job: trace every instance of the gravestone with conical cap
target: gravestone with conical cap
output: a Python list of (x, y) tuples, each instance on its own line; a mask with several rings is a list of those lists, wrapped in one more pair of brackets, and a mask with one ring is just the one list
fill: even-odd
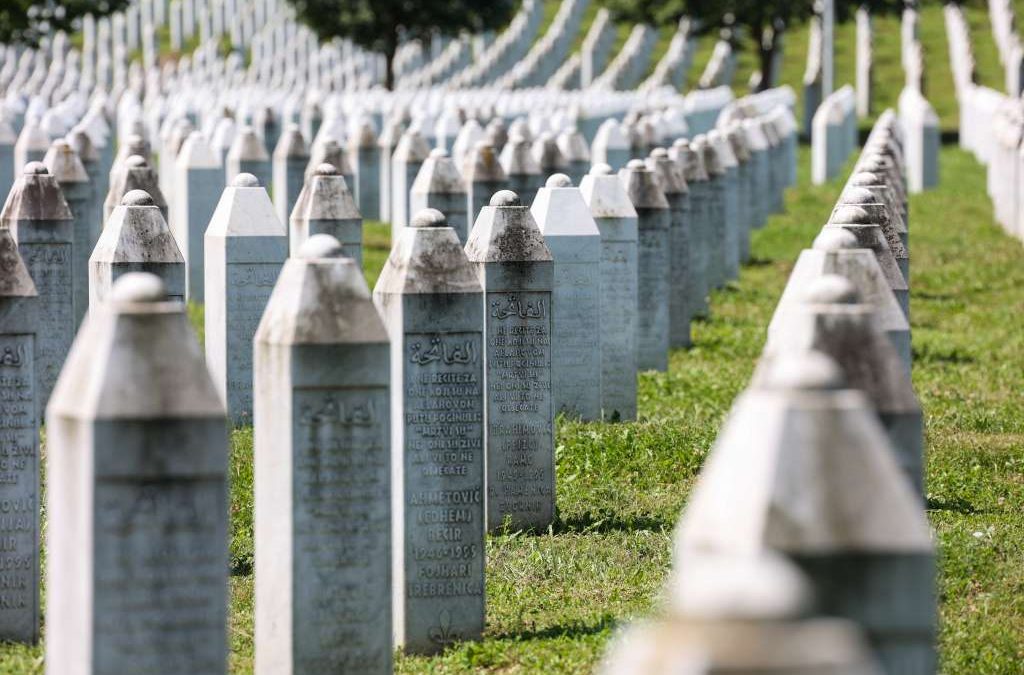
[(135, 190), (142, 190), (148, 193), (166, 221), (168, 217), (168, 207), (163, 194), (160, 189), (157, 173), (142, 155), (132, 155), (125, 160), (120, 170), (116, 171), (104, 202), (104, 227), (109, 220), (113, 211), (117, 207), (128, 192)]
[(583, 178), (591, 168), (591, 154), (585, 138), (578, 128), (573, 126), (559, 134), (556, 141), (561, 152), (567, 164), (565, 172), (576, 185), (580, 185)]
[(391, 336), (392, 398), (392, 466), (395, 493), (393, 553), (394, 619), (396, 642), (409, 653), (437, 653), (455, 641), (481, 638), (484, 627), (485, 594), (484, 589), (484, 363), (482, 290), (476, 272), (463, 251), (461, 240), (439, 210), (422, 209), (397, 239), (374, 290), (374, 299)]
[(388, 337), (360, 269), (332, 236), (321, 234), (310, 237), (299, 252), (285, 263), (256, 333), (254, 345), (255, 513), (255, 673), (266, 674), (288, 672), (331, 672), (390, 673), (392, 669), (392, 591), (391, 568), (392, 511), (390, 431), (390, 361)]
[(273, 166), (274, 188), (273, 194), (275, 210), (278, 218), (282, 223), (287, 222), (304, 184), (305, 171), (310, 158), (309, 152), (298, 125), (293, 123), (286, 126), (273, 153)]
[(760, 125), (754, 120), (747, 119), (742, 122), (751, 158), (753, 179), (752, 179), (754, 195), (752, 216), (755, 228), (760, 229), (765, 225), (772, 208), (772, 198), (770, 194), (772, 183), (771, 173), (776, 168), (772, 166), (771, 149)]
[(175, 239), (152, 197), (143, 190), (132, 190), (125, 195), (119, 207), (114, 210), (89, 259), (89, 288), (90, 312), (107, 301), (119, 277), (132, 272), (145, 272), (157, 276), (162, 282), (164, 291), (170, 300), (183, 302), (185, 298), (186, 277), (185, 262)]
[(607, 164), (598, 164), (583, 179), (580, 190), (601, 235), (601, 260), (599, 266), (599, 316), (610, 318), (602, 323), (600, 331), (601, 378), (601, 407), (604, 418), (613, 421), (636, 419), (637, 405), (638, 248), (637, 213), (622, 183)]
[(845, 206), (854, 205), (867, 212), (869, 222), (878, 225), (881, 229), (890, 250), (905, 280), (909, 283), (910, 266), (909, 253), (906, 247), (907, 235), (907, 229), (901, 218), (895, 213), (871, 190), (865, 187), (851, 186), (845, 189), (841, 195), (833, 212), (835, 214)]
[(671, 347), (688, 347), (692, 344), (690, 330), (691, 315), (690, 300), (693, 293), (690, 269), (691, 246), (689, 189), (682, 171), (663, 148), (655, 148), (645, 161), (647, 168), (653, 171), (669, 205), (670, 213), (670, 252), (669, 338)]
[(273, 177), (272, 172), (271, 159), (261, 138), (251, 126), (246, 125), (239, 129), (230, 147), (225, 160), (226, 176), (225, 180), (229, 185), (240, 173), (248, 173), (256, 176), (261, 185), (270, 185)]
[(229, 418), (235, 425), (252, 424), (253, 380), (252, 341), (279, 273), (288, 255), (288, 232), (277, 216), (266, 192), (253, 174), (241, 173), (224, 192), (210, 220), (204, 239), (205, 307), (205, 355), (215, 386), (226, 406)]
[(392, 194), (393, 180), (393, 155), (404, 129), (402, 122), (399, 118), (393, 118), (386, 121), (377, 140), (377, 144), (380, 160), (379, 187), (379, 206), (380, 212), (379, 217), (381, 221), (390, 223), (392, 218), (393, 198)]
[[(489, 205), (491, 197), (497, 192), (506, 188), (508, 181), (508, 177), (492, 146), (486, 141), (479, 141), (467, 155), (462, 165), (461, 172), (467, 193), (467, 218), (469, 222), (475, 222), (484, 207)], [(503, 151), (510, 151), (511, 139)], [(521, 200), (525, 206), (529, 203)]]
[(332, 136), (322, 141), (314, 143), (311, 147), (309, 161), (306, 167), (304, 175), (305, 181), (309, 179), (321, 164), (328, 163), (335, 167), (341, 175), (345, 177), (346, 183), (350, 185), (354, 184), (354, 173), (345, 148), (336, 141)]
[(671, 216), (668, 203), (654, 173), (645, 167), (644, 160), (636, 159), (629, 162), (618, 174), (638, 216), (638, 312), (637, 335), (637, 367), (642, 370), (667, 370), (669, 343), (669, 302), (671, 275)]
[(863, 303), (871, 306), (877, 323), (899, 355), (903, 371), (909, 375), (911, 368), (911, 331), (910, 326), (890, 283), (872, 251), (861, 247), (853, 233), (837, 228), (826, 228), (815, 240), (812, 248), (801, 251), (768, 327), (768, 341), (788, 322), (787, 315), (799, 306), (801, 294), (819, 277), (826, 274), (839, 274), (853, 283)]
[(880, 212), (876, 204), (883, 204), (888, 208), (878, 214), (890, 218), (903, 246), (909, 251), (909, 232), (901, 208), (901, 203), (896, 190), (890, 185), (886, 183), (886, 178), (881, 175), (871, 172), (858, 170), (850, 176), (844, 191), (853, 188), (861, 188), (870, 191), (876, 198), (875, 203), (865, 202), (860, 205), (870, 212)]
[(539, 190), (530, 210), (543, 235), (554, 261), (554, 284), (552, 292), (552, 394), (555, 411), (586, 420), (601, 419), (601, 333), (604, 328), (600, 304), (601, 234), (581, 193), (565, 174), (557, 173), (549, 177), (544, 188)]
[(50, 174), (57, 180), (74, 220), (73, 228), (74, 250), (72, 271), (75, 291), (74, 304), (76, 330), (83, 319), (89, 304), (88, 296), (88, 260), (94, 244), (93, 235), (95, 209), (93, 203), (93, 188), (83, 165), (70, 145), (65, 140), (58, 140), (53, 143), (44, 160)]
[(513, 530), (534, 528), (541, 531), (553, 522), (555, 514), (554, 413), (552, 394), (552, 311), (553, 259), (527, 206), (523, 205), (515, 193), (505, 190), (496, 193), (477, 219), (465, 248), (469, 261), (475, 264), (483, 290), (486, 395), (485, 402), (485, 432), (488, 530), (496, 530), (507, 524)]
[(90, 252), (98, 239), (102, 224), (103, 206), (102, 202), (107, 190), (106, 182), (107, 172), (103, 170), (100, 152), (87, 133), (81, 128), (75, 128), (67, 135), (67, 140), (82, 164), (87, 174), (92, 191), (90, 202), (91, 213), (89, 218), (90, 226), (90, 243), (88, 248)]
[(352, 192), (357, 206), (364, 217), (373, 220), (380, 220), (379, 201), (380, 156), (375, 133), (372, 126), (367, 120), (359, 125), (356, 133), (349, 138), (348, 149), (354, 171)]
[(630, 142), (623, 130), (621, 123), (612, 117), (602, 122), (591, 144), (591, 157), (594, 164), (603, 163), (608, 164), (614, 171), (625, 167), (631, 156)]
[(901, 357), (883, 332), (873, 307), (862, 300), (853, 282), (838, 274), (824, 274), (805, 287), (802, 301), (787, 317), (769, 339), (759, 372), (769, 369), (771, 360), (781, 354), (802, 353), (807, 350), (817, 350), (832, 357), (841, 368), (849, 385), (864, 392), (877, 412), (894, 450), (897, 463), (916, 492), (923, 495), (923, 478), (924, 430), (922, 410)]
[(679, 527), (676, 555), (731, 554), (767, 549), (783, 553), (809, 576), (822, 613), (851, 619), (861, 625), (886, 673), (934, 673), (936, 626), (934, 548), (922, 505), (896, 463), (893, 449), (865, 394), (846, 385), (840, 367), (829, 357), (813, 351), (777, 360), (757, 383), (738, 398), (698, 480)]
[(88, 314), (47, 409), (47, 572), (46, 665), (48, 674), (83, 672), (171, 672), (222, 675), (227, 669), (228, 544), (227, 436), (224, 411), (207, 371), (182, 303), (169, 301), (159, 278), (142, 272), (121, 276), (106, 304)]
[(557, 143), (554, 135), (550, 132), (542, 132), (533, 143), (531, 152), (540, 170), (542, 181), (557, 173), (566, 174), (569, 167), (567, 159), (562, 153)]
[(5, 571), (4, 601), (0, 606), (0, 640), (32, 643), (38, 640), (40, 625), (39, 579), (40, 573), (40, 504), (39, 425), (42, 412), (35, 370), (39, 337), (38, 293), (10, 230), (0, 227), (0, 402), (0, 455), (3, 459), (4, 480), (0, 482), (0, 503), (8, 506), (0, 521), (0, 538), (4, 543), (4, 555), (12, 562)]
[(9, 229), (38, 292), (38, 314), (39, 320), (35, 358), (35, 370), (40, 410), (44, 408), (72, 343), (76, 327), (74, 313), (75, 279), (73, 271), (74, 241), (74, 219), (56, 180), (41, 162), (29, 162), (8, 196), (0, 217), (0, 226)]
[(837, 229), (845, 230), (856, 236), (859, 247), (870, 249), (875, 255), (896, 297), (905, 316), (909, 319), (909, 293), (908, 286), (890, 247), (886, 236), (880, 225), (872, 221), (870, 214), (863, 208), (853, 205), (845, 205), (834, 211), (822, 231)]
[[(410, 192), (423, 163), (429, 155), (430, 149), (420, 132), (413, 127), (403, 133), (392, 156), (392, 183), (391, 187), (392, 201), (392, 238), (396, 237), (400, 228), (404, 227), (411, 217)], [(470, 222), (474, 216), (470, 214)]]
[(362, 217), (356, 206), (345, 180), (333, 165), (321, 164), (305, 184), (293, 209), (289, 222), (290, 249), (293, 255), (301, 249), (307, 239), (316, 234), (329, 234), (341, 243), (347, 256), (355, 259), (358, 264), (362, 265)]
[(14, 147), (14, 167), (22, 167), (31, 162), (42, 161), (50, 146), (50, 138), (35, 120), (26, 123), (19, 134)]
[(205, 299), (204, 244), (204, 234), (224, 188), (225, 173), (216, 153), (210, 147), (200, 132), (192, 132), (184, 143), (176, 158), (174, 169), (176, 173), (174, 202), (170, 225), (187, 264), (186, 296), (189, 300), (202, 303)]
[[(506, 178), (505, 187), (517, 193), (525, 205), (531, 204), (538, 190), (543, 183), (540, 167), (533, 155), (530, 142), (523, 134), (512, 133), (502, 152), (500, 158), (500, 164)], [(464, 168), (464, 173), (470, 172), (468, 168)], [(491, 194), (497, 190), (492, 188)], [(467, 183), (472, 181), (467, 177)], [(474, 178), (472, 182), (478, 182)]]
[(443, 148), (434, 148), (422, 166), (411, 188), (410, 203), (413, 213), (418, 213), (424, 209), (436, 209), (445, 215), (447, 226), (454, 229), (463, 243), (467, 240), (469, 232), (469, 222), (466, 211), (467, 205), (466, 186), (454, 162)]

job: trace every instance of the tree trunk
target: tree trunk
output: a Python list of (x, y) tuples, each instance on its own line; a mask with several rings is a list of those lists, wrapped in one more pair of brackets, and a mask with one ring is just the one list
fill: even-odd
[(775, 86), (773, 68), (775, 58), (779, 43), (775, 30), (771, 27), (767, 27), (759, 31), (759, 37), (757, 40), (758, 49), (759, 65), (761, 72), (761, 79), (758, 88), (758, 92), (767, 90)]
[(396, 48), (387, 48), (384, 53), (385, 61), (385, 88), (390, 91), (394, 89), (394, 82), (393, 63), (395, 56)]

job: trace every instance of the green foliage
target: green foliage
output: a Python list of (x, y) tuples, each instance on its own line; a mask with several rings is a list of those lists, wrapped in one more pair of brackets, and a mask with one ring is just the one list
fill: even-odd
[(349, 39), (363, 48), (382, 53), (387, 61), (387, 88), (392, 88), (391, 63), (401, 38), (428, 40), (436, 34), (456, 35), (462, 32), (479, 32), (501, 28), (508, 22), (518, 3), (513, 0), (493, 0), (483, 3), (472, 0), (422, 0), (414, 3), (403, 0), (348, 0), (341, 2), (334, 0), (290, 0), (300, 20), (306, 23), (323, 41), (339, 37)]
[(44, 36), (59, 30), (72, 34), (77, 28), (77, 23), (80, 18), (90, 13), (98, 17), (107, 15), (125, 8), (130, 4), (130, 0), (36, 0), (3, 0), (0, 4), (0, 43), (20, 43), (35, 45)]

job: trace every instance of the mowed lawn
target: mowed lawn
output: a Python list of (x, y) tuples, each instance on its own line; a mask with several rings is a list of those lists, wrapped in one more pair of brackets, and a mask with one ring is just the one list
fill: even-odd
[[(753, 236), (753, 259), (736, 283), (714, 294), (712, 319), (694, 325), (695, 348), (673, 353), (669, 373), (641, 375), (639, 422), (619, 425), (583, 424), (560, 420), (557, 440), (559, 521), (549, 532), (488, 537), (488, 622), (484, 642), (458, 645), (436, 658), (398, 657), (397, 668), (402, 673), (579, 673), (592, 669), (619, 623), (655, 610), (670, 557), (672, 532), (695, 477), (735, 396), (746, 384), (763, 345), (764, 331), (795, 258), (821, 227), (842, 184), (808, 187), (807, 148), (802, 150), (799, 187), (787, 194), (786, 210)], [(927, 504), (939, 548), (940, 649), (943, 673), (1019, 673), (1024, 662), (1024, 421), (1019, 397), (1024, 389), (1024, 248), (997, 229), (984, 188), (984, 170), (967, 154), (949, 145), (942, 150), (942, 187), (911, 199), (911, 286), (915, 385), (927, 413)], [(246, 428), (233, 433), (231, 475), (231, 672), (251, 673), (253, 648), (252, 433)], [(923, 10), (921, 32), (927, 54), (931, 95), (946, 130), (956, 128), (940, 7), (929, 4)], [(892, 103), (900, 86), (898, 62), (888, 62), (899, 34), (895, 19), (881, 19), (875, 24), (887, 62), (879, 69), (879, 103)], [(43, 672), (42, 648), (0, 644), (0, 674)], [(390, 239), (386, 226), (367, 223), (365, 261), (371, 287), (386, 257)], [(785, 79), (795, 84), (802, 68), (807, 32), (801, 29), (787, 36)], [(837, 69), (852, 65), (852, 30), (840, 30)], [(984, 7), (970, 8), (974, 40), (990, 39)], [(1000, 76), (988, 67), (981, 80), (998, 84)]]

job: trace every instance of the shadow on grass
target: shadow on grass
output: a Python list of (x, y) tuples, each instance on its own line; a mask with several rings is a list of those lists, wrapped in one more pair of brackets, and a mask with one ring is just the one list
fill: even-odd
[(242, 576), (248, 576), (254, 573), (254, 559), (252, 555), (246, 555), (241, 557), (232, 557), (229, 563), (229, 573), (231, 577)]
[(644, 516), (622, 517), (610, 514), (595, 514), (587, 512), (564, 518), (559, 517), (551, 529), (554, 534), (577, 534), (642, 531), (668, 531), (674, 527), (675, 522), (660, 518)]
[(981, 514), (986, 512), (976, 508), (969, 502), (961, 498), (956, 498), (949, 500), (938, 498), (928, 498), (926, 505), (927, 510), (932, 511), (942, 511), (966, 515)]
[(959, 347), (940, 348), (930, 347), (926, 345), (919, 348), (915, 346), (912, 350), (913, 361), (915, 364), (932, 363), (959, 364), (970, 364), (975, 363), (977, 359), (969, 352)]
[(507, 632), (494, 635), (493, 639), (504, 640), (521, 641), (555, 639), (567, 638), (571, 640), (602, 633), (618, 624), (616, 618), (610, 615), (604, 615), (597, 623), (591, 624), (580, 622), (574, 622), (566, 624), (559, 624), (540, 629), (526, 629), (521, 631)]

